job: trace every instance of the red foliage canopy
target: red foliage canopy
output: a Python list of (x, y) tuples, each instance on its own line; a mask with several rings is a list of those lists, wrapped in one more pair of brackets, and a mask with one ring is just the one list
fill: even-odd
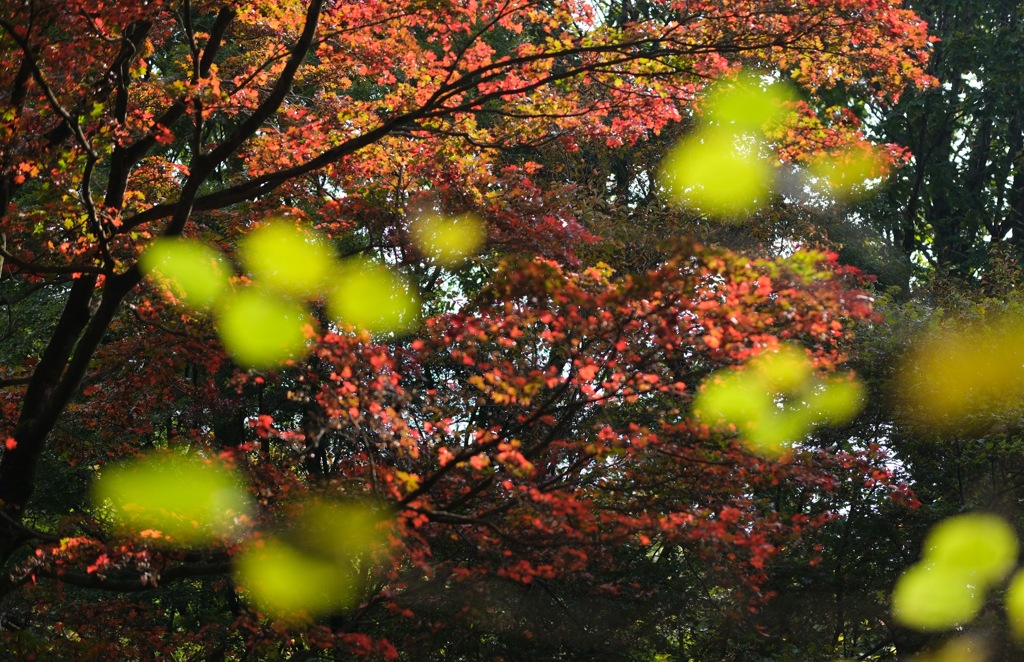
[[(925, 85), (926, 27), (896, 1), (849, 0), (653, 2), (640, 13), (632, 5), (475, 0), (392, 2), (328, 0), (100, 2), (32, 0), (5, 7), (0, 16), (0, 226), (6, 306), (33, 300), (37, 339), (3, 351), (0, 554), (21, 568), (4, 584), (10, 596), (21, 590), (39, 619), (53, 607), (32, 583), (46, 576), (97, 589), (143, 590), (178, 579), (226, 572), (234, 548), (209, 553), (157, 551), (141, 541), (110, 540), (79, 515), (38, 511), (60, 529), (60, 541), (24, 525), (44, 455), (64, 467), (100, 465), (153, 444), (224, 454), (249, 474), (268, 520), (296, 492), (375, 496), (399, 513), (393, 565), (365, 596), (361, 615), (384, 606), (403, 616), (430, 612), (423, 589), (488, 576), (525, 584), (573, 575), (605, 578), (592, 588), (614, 593), (630, 582), (620, 553), (654, 544), (694, 546), (728, 584), (756, 596), (767, 560), (802, 531), (833, 516), (825, 509), (778, 512), (758, 496), (762, 488), (784, 484), (814, 500), (847, 476), (865, 476), (874, 458), (801, 449), (785, 462), (769, 462), (690, 420), (686, 409), (702, 377), (785, 340), (804, 344), (822, 371), (840, 362), (850, 323), (870, 317), (870, 309), (829, 256), (807, 252), (770, 263), (692, 247), (649, 275), (617, 279), (598, 266), (574, 275), (559, 266), (587, 236), (551, 185), (534, 182), (537, 164), (517, 156), (542, 143), (630, 145), (690, 115), (707, 81), (744, 67), (789, 76), (808, 93), (800, 122), (779, 137), (778, 148), (789, 159), (864, 140), (851, 113), (816, 112), (818, 92), (836, 87), (890, 101), (908, 84)], [(449, 211), (473, 211), (486, 221), (494, 243), (552, 258), (515, 263), (458, 313), (430, 317), (416, 339), (382, 344), (320, 328), (311, 360), (275, 375), (234, 372), (206, 322), (166, 306), (142, 280), (137, 254), (153, 237), (198, 236), (230, 252), (254, 221), (277, 215), (314, 225), (340, 243), (402, 255), (402, 220), (415, 196), (429, 189)], [(88, 621), (111, 623), (101, 645), (117, 649), (126, 602), (92, 604)], [(324, 635), (366, 653), (390, 650), (363, 636), (356, 618)], [(252, 644), (274, 630), (231, 603)], [(56, 637), (47, 650), (80, 652), (89, 622), (80, 621), (75, 638)], [(198, 645), (217, 647), (210, 625), (187, 635)], [(56, 635), (74, 617), (49, 620)], [(253, 421), (252, 439), (234, 423)], [(21, 558), (24, 542), (45, 543)]]

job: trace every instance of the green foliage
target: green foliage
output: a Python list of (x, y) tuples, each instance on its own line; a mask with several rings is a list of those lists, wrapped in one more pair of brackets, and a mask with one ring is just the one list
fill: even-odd
[(871, 127), (881, 140), (905, 146), (914, 157), (907, 166), (895, 172), (880, 196), (859, 216), (879, 233), (879, 237), (901, 254), (904, 261), (921, 271), (970, 277), (988, 270), (991, 244), (1004, 242), (1018, 252), (1021, 246), (1024, 199), (1018, 186), (1021, 108), (1024, 90), (1020, 84), (1018, 64), (1024, 52), (1024, 28), (1018, 3), (977, 0), (918, 0), (913, 6), (938, 38), (927, 70), (942, 83), (932, 90), (908, 92), (893, 106), (874, 109), (881, 120)]

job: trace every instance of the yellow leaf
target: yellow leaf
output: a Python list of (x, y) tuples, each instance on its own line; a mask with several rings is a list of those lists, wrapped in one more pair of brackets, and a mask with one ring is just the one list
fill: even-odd
[(306, 615), (319, 615), (351, 606), (356, 594), (350, 584), (351, 577), (346, 575), (332, 560), (308, 554), (276, 538), (268, 537), (242, 551), (234, 560), (236, 578), (246, 597), (262, 612), (281, 619), (299, 619)]
[(167, 288), (171, 295), (182, 303), (196, 310), (204, 310), (212, 307), (227, 289), (229, 272), (220, 253), (210, 246), (196, 240), (180, 239), (157, 239), (140, 256), (139, 264), (142, 271)]
[(277, 221), (260, 227), (246, 236), (241, 242), (240, 251), (242, 263), (260, 284), (290, 295), (301, 297), (314, 297), (322, 293), (336, 264), (326, 240), (309, 231), (304, 231), (285, 221)]
[(842, 200), (846, 200), (856, 196), (870, 180), (882, 177), (888, 172), (888, 165), (876, 148), (855, 147), (840, 151), (821, 155), (810, 163), (808, 175), (824, 195)]
[(233, 472), (220, 464), (174, 455), (159, 454), (128, 462), (105, 470), (94, 485), (93, 496), (98, 504), (110, 503), (114, 510), (114, 519), (118, 528), (124, 532), (145, 537), (170, 543), (211, 544), (236, 531), (246, 519), (251, 508), (250, 499)]
[(930, 427), (961, 430), (972, 425), (983, 425), (993, 415), (1013, 412), (1021, 407), (1024, 388), (1024, 321), (1016, 318), (1005, 318), (980, 328), (966, 324), (958, 325), (955, 330), (938, 332), (915, 343), (914, 350), (902, 366), (903, 388), (908, 413), (920, 423)]
[(306, 351), (308, 342), (306, 331), (310, 324), (310, 319), (304, 308), (297, 304), (255, 287), (250, 287), (234, 293), (221, 301), (216, 310), (218, 332), (227, 351), (238, 364), (250, 368), (272, 368), (287, 360), (300, 358)]
[(728, 128), (715, 128), (701, 131), (682, 141), (671, 149), (661, 168), (663, 182), (675, 203), (695, 208), (712, 216), (731, 217), (744, 215), (766, 202), (774, 171), (763, 155), (765, 148), (761, 138), (737, 133)]
[(1008, 586), (1005, 597), (1005, 603), (1007, 615), (1011, 629), (1015, 637), (1019, 640), (1024, 639), (1024, 571), (1018, 571), (1011, 580)]
[(961, 569), (919, 563), (908, 569), (898, 580), (893, 592), (892, 607), (896, 620), (908, 627), (923, 631), (937, 631), (952, 628), (969, 622), (977, 615), (982, 603), (981, 590), (971, 586), (971, 575)]
[(997, 582), (1005, 577), (1016, 564), (1018, 553), (1018, 543), (1015, 531), (1003, 518), (991, 514), (973, 513), (947, 518), (933, 527), (925, 540), (924, 557), (928, 562), (969, 573), (975, 578), (975, 583), (984, 586)]
[(235, 571), (239, 584), (244, 587), (245, 596), (268, 615), (284, 619), (296, 619), (339, 611), (354, 606), (362, 596), (368, 568), (379, 561), (378, 556), (387, 541), (385, 514), (367, 504), (312, 501), (304, 506), (288, 531), (277, 537), (268, 537), (248, 547), (235, 559)]
[(795, 98), (790, 88), (785, 84), (778, 82), (767, 82), (750, 75), (741, 75), (736, 77), (718, 82), (709, 93), (703, 105), (703, 114), (707, 122), (722, 125), (734, 125), (745, 129), (760, 130), (783, 119), (788, 111), (786, 103)]
[(329, 316), (338, 324), (349, 325), (375, 333), (406, 330), (414, 326), (418, 320), (420, 306), (418, 297), (411, 283), (397, 272), (376, 262), (360, 258), (353, 258), (343, 263), (337, 274), (337, 280), (328, 297), (327, 307)]

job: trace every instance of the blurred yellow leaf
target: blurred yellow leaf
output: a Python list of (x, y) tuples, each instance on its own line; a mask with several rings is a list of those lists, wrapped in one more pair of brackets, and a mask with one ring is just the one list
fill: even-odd
[(381, 525), (384, 520), (382, 513), (364, 504), (354, 503), (316, 502), (306, 508), (295, 524), (294, 536), (307, 547), (342, 562), (353, 562), (384, 542), (386, 538), (386, 531)]
[(327, 305), (328, 313), (336, 323), (349, 325), (375, 333), (406, 330), (415, 325), (418, 320), (420, 305), (418, 296), (412, 284), (397, 272), (381, 264), (362, 258), (353, 258), (342, 263), (334, 286), (328, 297)]
[(694, 410), (698, 417), (709, 423), (721, 420), (741, 427), (770, 415), (773, 403), (769, 395), (765, 393), (758, 379), (739, 373), (728, 375), (717, 375), (709, 378), (694, 405)]
[(789, 85), (776, 81), (765, 81), (745, 73), (733, 78), (721, 81), (714, 86), (702, 106), (705, 120), (710, 123), (735, 126), (760, 131), (772, 124), (781, 121), (789, 112), (786, 103), (796, 99)]
[(240, 257), (245, 268), (260, 284), (290, 295), (300, 297), (314, 297), (322, 293), (336, 264), (331, 251), (325, 239), (309, 231), (303, 231), (286, 221), (276, 221), (255, 229), (243, 239), (240, 246)]
[(748, 213), (766, 201), (774, 174), (772, 166), (764, 157), (765, 146), (760, 138), (737, 133), (730, 128), (713, 128), (699, 131), (693, 136), (683, 140), (671, 149), (662, 165), (662, 181), (674, 203), (696, 208), (710, 215), (722, 217), (734, 217)]
[(876, 148), (858, 146), (841, 151), (823, 154), (810, 163), (808, 175), (824, 195), (841, 200), (846, 200), (856, 196), (868, 181), (885, 176), (888, 171), (887, 163), (883, 156)]
[(816, 421), (839, 425), (849, 422), (862, 410), (865, 399), (864, 389), (859, 381), (843, 378), (824, 380), (821, 387), (815, 390), (807, 399), (807, 408), (814, 414)]
[(273, 368), (286, 360), (300, 358), (307, 349), (307, 329), (310, 323), (309, 316), (302, 306), (258, 288), (251, 287), (243, 289), (224, 298), (217, 307), (217, 328), (224, 346), (235, 361), (240, 365), (251, 368)]
[(236, 578), (246, 597), (261, 611), (272, 616), (285, 619), (330, 613), (351, 606), (355, 595), (344, 573), (332, 559), (308, 554), (274, 537), (267, 537), (246, 548), (234, 560)]
[[(906, 571), (897, 582), (893, 594), (893, 613), (904, 626), (925, 631), (948, 629), (969, 622), (977, 613), (989, 589), (1007, 575), (1017, 562), (1018, 540), (1012, 527), (1000, 517), (989, 514), (974, 513), (948, 518), (932, 528), (925, 541), (923, 559)], [(1018, 597), (1008, 594), (1008, 609), (1011, 600)]]
[(963, 429), (984, 423), (991, 415), (1011, 412), (1021, 407), (1024, 389), (1024, 321), (1014, 318), (1006, 318), (984, 327), (964, 325), (955, 330), (936, 333), (917, 342), (911, 354), (902, 367), (903, 384), (901, 391), (906, 400), (908, 413), (920, 423), (929, 427)]
[(117, 527), (125, 533), (137, 535), (147, 532), (145, 536), (159, 542), (204, 544), (213, 543), (234, 532), (247, 517), (251, 506), (249, 496), (233, 473), (221, 464), (169, 454), (160, 454), (146, 457), (106, 469), (94, 485), (93, 498), (99, 505), (108, 502), (114, 509), (114, 517)]
[(895, 618), (903, 625), (922, 631), (938, 631), (962, 625), (972, 620), (978, 612), (982, 603), (981, 589), (971, 585), (972, 575), (960, 568), (920, 563), (908, 569), (898, 580), (893, 592), (892, 607)]
[(862, 392), (858, 382), (848, 379), (821, 380), (814, 377), (811, 363), (803, 352), (795, 347), (784, 346), (773, 352), (766, 352), (752, 359), (744, 369), (715, 374), (706, 381), (694, 404), (693, 411), (700, 420), (710, 425), (732, 424), (753, 451), (766, 455), (779, 455), (804, 436), (815, 424), (844, 422), (855, 416), (862, 406)]
[(1018, 554), (1018, 541), (1014, 529), (1002, 518), (993, 514), (973, 513), (948, 518), (933, 526), (925, 541), (924, 555), (925, 561), (952, 569), (959, 569), (972, 575), (978, 585), (989, 585), (1004, 578), (1015, 566)]
[(1024, 639), (1024, 571), (1018, 571), (1013, 577), (1009, 583), (1005, 596), (1005, 603), (1006, 611), (1010, 627), (1013, 634), (1018, 640)]
[(278, 537), (267, 537), (248, 547), (235, 561), (235, 570), (239, 584), (244, 587), (246, 596), (262, 611), (277, 618), (289, 619), (335, 612), (352, 607), (362, 596), (368, 566), (375, 563), (387, 540), (387, 530), (383, 525), (385, 515), (367, 504), (313, 501), (306, 505), (285, 533)]
[(457, 265), (475, 253), (483, 243), (486, 233), (484, 225), (480, 219), (471, 215), (463, 215), (452, 217), (445, 217), (431, 213), (426, 213), (416, 216), (410, 225), (409, 230), (417, 248), (443, 266), (450, 267)]
[(812, 375), (812, 366), (805, 353), (801, 350), (789, 345), (784, 345), (775, 351), (765, 352), (753, 358), (749, 363), (760, 381), (777, 392), (793, 392), (804, 388)]
[(915, 655), (909, 658), (909, 662), (983, 662), (988, 659), (988, 647), (983, 639), (967, 636), (961, 636), (947, 642), (936, 650)]
[(151, 276), (167, 288), (175, 299), (195, 310), (204, 310), (212, 307), (227, 288), (229, 273), (221, 254), (212, 247), (200, 241), (184, 239), (157, 239), (140, 256), (139, 265), (144, 274)]
[(770, 151), (765, 141), (765, 130), (783, 119), (788, 113), (787, 102), (794, 98), (789, 87), (781, 83), (766, 81), (750, 75), (741, 75), (718, 83), (710, 91), (702, 107), (703, 121), (694, 135), (681, 141), (671, 149), (661, 167), (661, 181), (675, 203), (695, 208), (710, 215), (727, 218), (745, 215), (766, 202), (774, 177), (774, 170), (768, 156)]

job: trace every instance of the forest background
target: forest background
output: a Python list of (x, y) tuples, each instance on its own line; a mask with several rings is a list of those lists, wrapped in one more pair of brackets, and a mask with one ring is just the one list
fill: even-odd
[(1021, 242), (1024, 218), (1021, 3), (1004, 0), (695, 0), (580, 2), (417, 0), (412, 2), (131, 0), (119, 2), (24, 0), (0, 10), (0, 298), (5, 326), (0, 344), (0, 552), (3, 556), (0, 639), (18, 659), (542, 659), (633, 660), (996, 659), (1019, 657), (1024, 591), (1014, 573), (1021, 516)]

